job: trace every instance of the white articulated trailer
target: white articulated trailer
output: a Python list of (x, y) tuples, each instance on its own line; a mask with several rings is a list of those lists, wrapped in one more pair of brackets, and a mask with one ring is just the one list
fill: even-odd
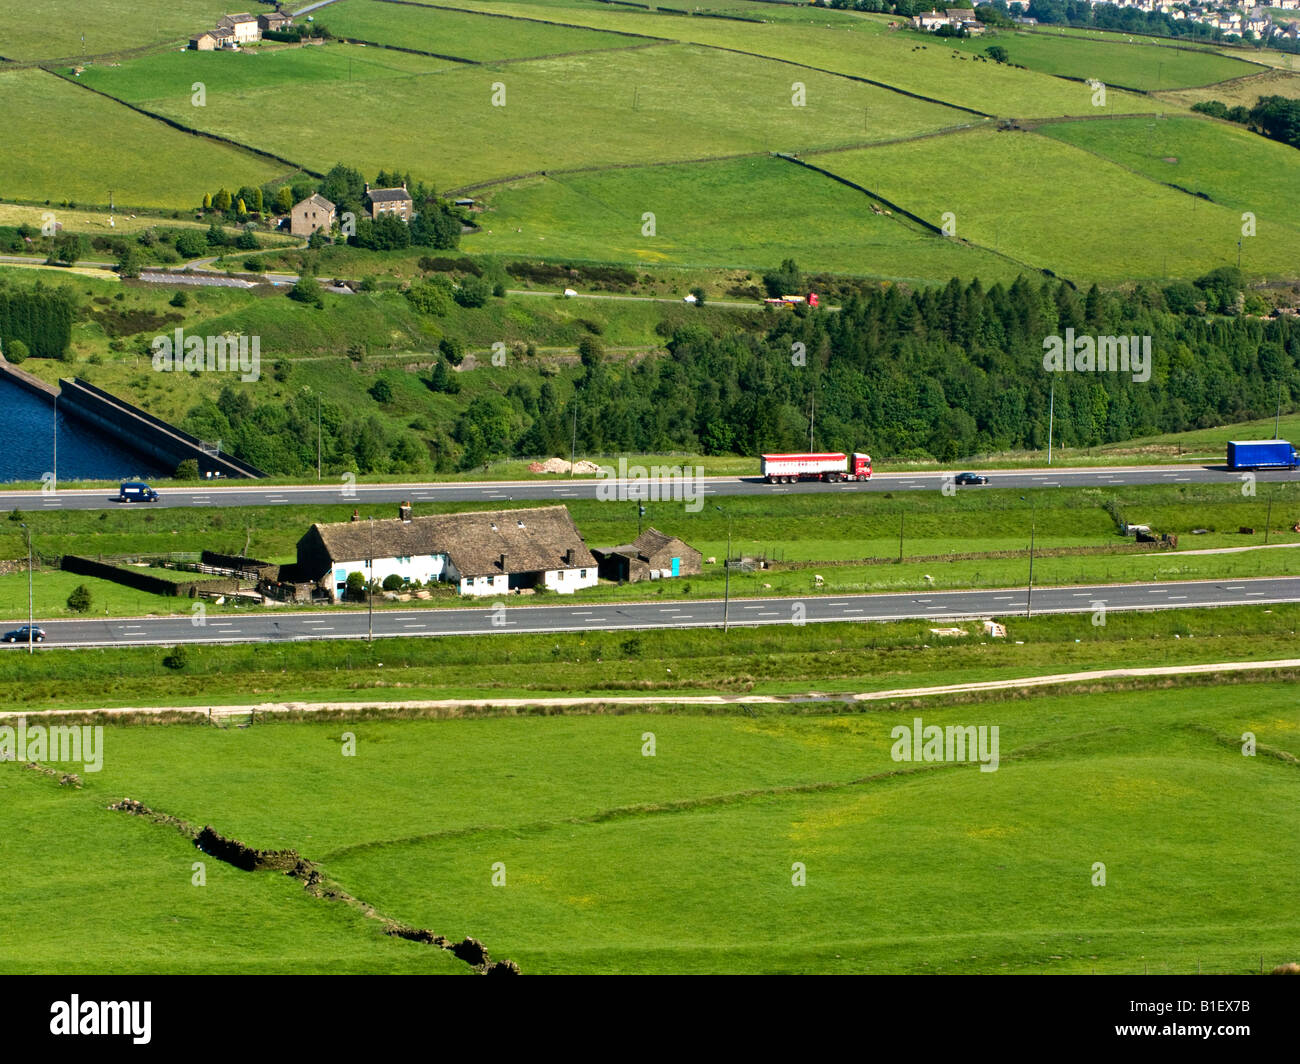
[(803, 480), (814, 480), (832, 483), (842, 481), (865, 481), (871, 478), (871, 457), (865, 453), (854, 452), (851, 456), (838, 453), (767, 454), (761, 455), (761, 474), (768, 484), (788, 484)]

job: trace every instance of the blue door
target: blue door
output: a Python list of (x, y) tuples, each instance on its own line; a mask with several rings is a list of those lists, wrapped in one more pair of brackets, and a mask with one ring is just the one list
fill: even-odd
[(671, 573), (674, 578), (680, 575), (680, 557), (674, 557), (671, 561)]

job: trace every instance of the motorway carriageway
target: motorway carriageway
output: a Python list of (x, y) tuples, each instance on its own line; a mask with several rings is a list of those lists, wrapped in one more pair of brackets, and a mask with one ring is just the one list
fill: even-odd
[[(7, 510), (94, 510), (135, 506), (155, 508), (349, 504), (473, 502), (507, 504), (522, 501), (564, 502), (614, 493), (620, 501), (684, 501), (699, 501), (705, 497), (803, 494), (825, 492), (940, 491), (950, 473), (881, 472), (865, 483), (768, 485), (758, 477), (712, 476), (693, 481), (599, 478), (557, 478), (552, 480), (418, 483), (373, 485), (323, 482), (319, 485), (261, 486), (255, 481), (215, 482), (213, 487), (162, 488), (158, 502), (147, 504), (121, 503), (111, 489), (81, 489), (0, 491), (0, 508)], [(1062, 487), (1106, 487), (1161, 484), (1204, 484), (1241, 485), (1243, 474), (1220, 467), (1194, 466), (1137, 466), (989, 471), (990, 487), (1019, 490)], [(1260, 482), (1294, 482), (1300, 475), (1297, 471), (1277, 470), (1255, 473)], [(981, 486), (956, 488), (962, 492), (980, 492)]]
[[(1026, 588), (962, 591), (735, 599), (725, 608), (721, 599), (597, 604), (576, 600), (564, 605), (506, 605), (503, 618), (490, 602), (483, 608), (382, 609), (373, 614), (374, 637), (406, 637), (721, 627), (726, 609), (730, 625), (749, 627), (842, 621), (880, 621), (923, 618), (945, 623), (972, 618), (1009, 618), (1026, 612)], [(199, 643), (279, 642), (367, 638), (367, 610), (327, 609), (309, 612), (250, 611), (247, 615), (218, 614), (197, 625), (197, 616), (51, 620), (39, 622), (48, 635), (43, 647), (89, 647)], [(1103, 604), (1108, 612), (1290, 602), (1300, 600), (1300, 577), (1250, 579), (1034, 588), (1032, 596), (1032, 614), (1093, 613)], [(21, 644), (2, 645), (11, 650), (26, 648)]]

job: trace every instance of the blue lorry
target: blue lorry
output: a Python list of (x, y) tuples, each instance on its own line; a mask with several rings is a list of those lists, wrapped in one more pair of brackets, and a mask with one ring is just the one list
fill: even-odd
[(1293, 469), (1300, 465), (1300, 456), (1288, 441), (1280, 440), (1266, 440), (1264, 441), (1232, 441), (1227, 443), (1227, 466), (1231, 470), (1283, 468)]

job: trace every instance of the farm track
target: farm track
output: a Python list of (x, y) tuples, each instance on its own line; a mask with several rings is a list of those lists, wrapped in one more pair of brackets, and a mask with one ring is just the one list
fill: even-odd
[(1163, 681), (1191, 676), (1217, 678), (1231, 675), (1244, 676), (1254, 673), (1289, 673), (1300, 668), (1300, 658), (1259, 661), (1242, 661), (1108, 669), (1014, 677), (1006, 679), (861, 692), (830, 693), (815, 691), (790, 694), (729, 694), (683, 695), (668, 691), (652, 695), (596, 694), (530, 697), (333, 702), (279, 702), (209, 706), (199, 705), (0, 712), (0, 720), (34, 717), (42, 719), (179, 716), (213, 720), (254, 715), (293, 714), (297, 719), (323, 713), (447, 711), (447, 717), (474, 710), (566, 709), (581, 710), (610, 706), (634, 710), (662, 707), (735, 707), (747, 711), (747, 706), (836, 706), (1052, 688), (1087, 688), (1113, 681), (1142, 680)]

